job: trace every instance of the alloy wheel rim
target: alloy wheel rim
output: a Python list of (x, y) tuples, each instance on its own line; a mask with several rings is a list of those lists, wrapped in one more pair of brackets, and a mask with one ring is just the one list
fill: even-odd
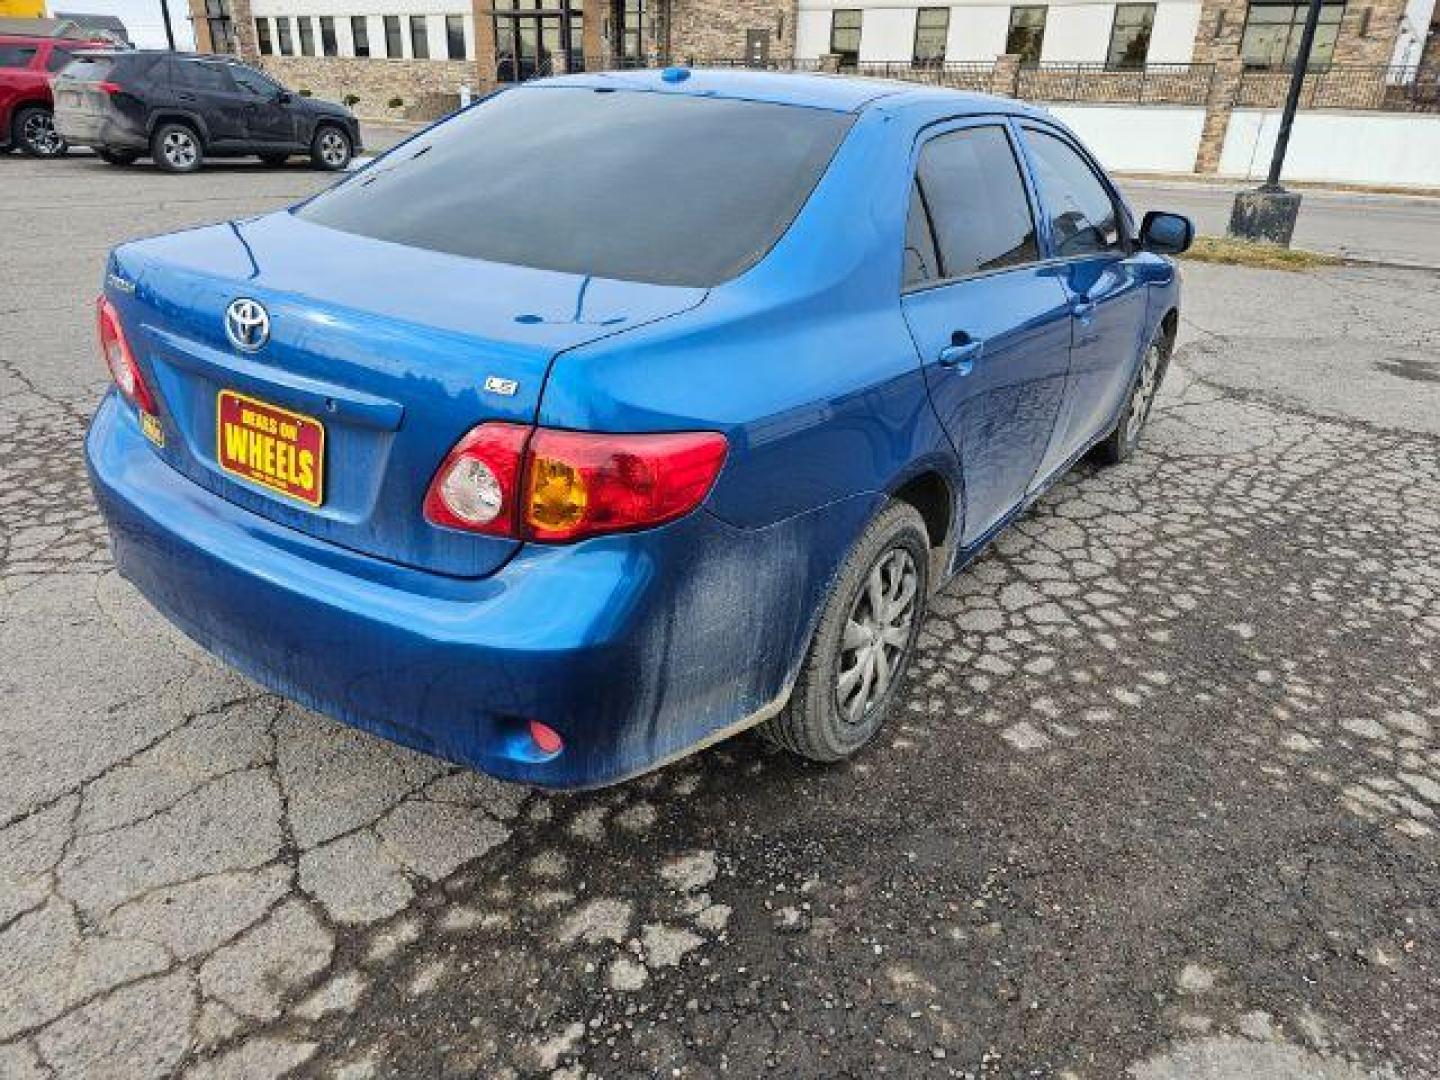
[(328, 165), (338, 165), (344, 162), (346, 154), (345, 140), (338, 132), (328, 131), (321, 136), (321, 157)]
[(27, 118), (23, 130), (23, 136), (28, 145), (38, 153), (47, 156), (56, 154), (63, 142), (56, 129), (52, 117), (44, 113), (36, 113)]
[(1158, 344), (1153, 344), (1147, 351), (1143, 368), (1130, 404), (1126, 421), (1126, 442), (1132, 446), (1138, 441), (1139, 435), (1149, 415), (1158, 387), (1158, 376), (1161, 359), (1161, 351)]
[(167, 134), (164, 141), (163, 148), (167, 161), (177, 167), (187, 167), (194, 164), (196, 156), (194, 141), (186, 134), (176, 131), (172, 131)]
[(874, 707), (887, 695), (903, 664), (910, 644), (917, 607), (919, 571), (908, 548), (891, 548), (876, 561), (853, 602), (844, 625), (835, 690), (837, 706), (842, 720), (853, 725), (862, 723)]

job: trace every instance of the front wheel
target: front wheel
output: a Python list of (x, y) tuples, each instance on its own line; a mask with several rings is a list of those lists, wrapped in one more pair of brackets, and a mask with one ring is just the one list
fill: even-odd
[(346, 167), (350, 162), (353, 152), (351, 139), (348, 134), (337, 126), (326, 124), (318, 129), (312, 142), (311, 153), (312, 164), (317, 168), (327, 171), (337, 171)]
[(1101, 464), (1117, 464), (1129, 458), (1137, 449), (1142, 431), (1151, 411), (1168, 366), (1171, 343), (1163, 329), (1158, 329), (1146, 351), (1121, 417), (1110, 435), (1095, 447), (1095, 456)]
[(26, 155), (39, 158), (50, 158), (63, 156), (68, 151), (68, 145), (55, 127), (52, 113), (49, 109), (37, 106), (29, 106), (18, 111), (13, 119), (12, 140)]
[(914, 654), (928, 598), (929, 539), (922, 517), (909, 503), (891, 502), (868, 526), (843, 566), (825, 604), (808, 653), (785, 710), (759, 728), (764, 737), (802, 757), (819, 762), (834, 762), (854, 755), (876, 736), (894, 705)]

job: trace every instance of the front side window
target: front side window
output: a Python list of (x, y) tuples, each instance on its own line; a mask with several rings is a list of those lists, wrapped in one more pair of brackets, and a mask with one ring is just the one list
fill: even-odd
[(324, 56), (333, 57), (338, 55), (338, 45), (334, 17), (330, 16), (320, 16), (319, 21), (322, 52)]
[(1155, 3), (1131, 4), (1116, 4), (1109, 49), (1107, 55), (1107, 66), (1114, 69), (1143, 68), (1146, 63), (1156, 9)]
[(416, 59), (429, 59), (427, 20), (424, 15), (409, 17), (409, 26), (411, 42), (411, 56)]
[(294, 49), (290, 16), (278, 16), (276, 20), (277, 38), (279, 53), (283, 56), (293, 55)]
[(459, 15), (447, 15), (445, 25), (446, 33), (447, 55), (450, 60), (467, 60), (467, 54), (464, 29), (464, 17)]
[(948, 7), (934, 8), (920, 8), (917, 12), (913, 56), (913, 65), (922, 66), (944, 63), (950, 11)]
[(255, 20), (255, 25), (258, 51), (262, 55), (272, 55), (274, 50), (271, 33), (271, 27), (269, 18), (259, 18)]
[(1048, 8), (1044, 6), (1011, 7), (1006, 46), (1006, 54), (1018, 55), (1023, 63), (1036, 64), (1040, 60), (1044, 37)]
[(315, 43), (313, 21), (309, 16), (301, 16), (296, 18), (298, 20), (301, 54), (305, 56), (313, 56), (315, 52)]
[(37, 54), (37, 48), (0, 44), (0, 68), (27, 68)]
[(403, 56), (403, 46), (400, 20), (398, 16), (384, 16), (383, 20), (386, 43), (386, 56), (390, 58), (399, 58)]
[(852, 67), (858, 62), (863, 18), (863, 11), (858, 9), (838, 9), (833, 11), (830, 44), (830, 52), (840, 57), (841, 66)]
[(1035, 228), (1020, 169), (1005, 130), (999, 126), (981, 126), (931, 138), (922, 149), (917, 170), (920, 192), (934, 230), (940, 277), (953, 278), (1036, 262), (1038, 255)]
[(1066, 257), (1124, 249), (1115, 203), (1108, 190), (1090, 166), (1073, 147), (1056, 135), (1028, 127), (1024, 131), (1025, 144), (1031, 160), (1032, 170), (1057, 256)]
[(851, 114), (743, 100), (535, 85), (507, 90), (425, 132), (359, 175), (360, 182), (344, 181), (294, 211), (314, 223), (386, 241), (490, 261), (575, 274), (680, 286), (709, 287), (742, 273), (766, 254), (797, 216), (853, 122)]
[(268, 78), (252, 68), (239, 65), (231, 65), (229, 71), (236, 86), (242, 91), (261, 98), (271, 99), (282, 92), (282, 88)]
[(351, 22), (353, 52), (356, 57), (370, 57), (370, 52), (368, 33), (368, 19), (364, 16), (353, 16)]
[[(1294, 67), (1308, 9), (1307, 3), (1261, 2), (1257, 0), (1249, 5), (1241, 45), (1241, 56), (1245, 66), (1252, 68), (1277, 68)], [(1309, 69), (1328, 67), (1332, 61), (1340, 24), (1345, 8), (1344, 2), (1322, 4), (1309, 62)]]

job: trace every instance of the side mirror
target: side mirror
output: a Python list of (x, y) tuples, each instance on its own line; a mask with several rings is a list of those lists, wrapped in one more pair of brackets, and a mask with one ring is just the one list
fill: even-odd
[(291, 103), (293, 99), (292, 95), (287, 91), (282, 90), (277, 93), (275, 100), (277, 103), (283, 105)]
[(1144, 216), (1140, 232), (1140, 244), (1143, 249), (1160, 254), (1174, 255), (1182, 253), (1190, 247), (1194, 237), (1194, 227), (1190, 219), (1182, 215), (1159, 211), (1149, 211)]

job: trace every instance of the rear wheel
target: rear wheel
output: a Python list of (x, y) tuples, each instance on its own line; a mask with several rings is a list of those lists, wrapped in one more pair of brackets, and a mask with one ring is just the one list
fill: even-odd
[(276, 167), (283, 166), (288, 160), (290, 155), (286, 153), (263, 153), (257, 155), (260, 161), (267, 166), (272, 167)]
[(127, 166), (134, 163), (140, 156), (139, 152), (101, 149), (96, 153), (103, 162), (118, 166)]
[(62, 156), (68, 151), (68, 146), (55, 127), (51, 110), (38, 106), (27, 106), (17, 111), (12, 124), (12, 143), (29, 156), (40, 158), (49, 158)]
[(157, 166), (164, 171), (174, 173), (189, 173), (197, 171), (203, 163), (203, 150), (199, 137), (190, 126), (180, 123), (164, 123), (154, 133), (151, 144), (151, 155)]
[(868, 744), (882, 727), (901, 689), (916, 647), (928, 596), (929, 538), (921, 515), (908, 503), (892, 502), (871, 522), (849, 556), (827, 600), (803, 666), (784, 712), (760, 726), (763, 736), (810, 761), (833, 762), (851, 756)]
[(347, 167), (353, 154), (353, 148), (349, 135), (338, 126), (331, 124), (324, 124), (316, 131), (311, 148), (311, 163), (317, 168), (328, 171), (337, 171)]
[(1117, 464), (1129, 458), (1137, 449), (1142, 431), (1150, 413), (1167, 369), (1171, 347), (1171, 340), (1162, 327), (1158, 329), (1146, 351), (1123, 412), (1115, 428), (1108, 437), (1095, 447), (1095, 457), (1101, 464)]

